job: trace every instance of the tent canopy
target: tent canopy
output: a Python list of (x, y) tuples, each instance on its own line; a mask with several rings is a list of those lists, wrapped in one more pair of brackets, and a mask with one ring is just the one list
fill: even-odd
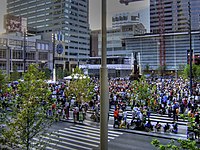
[(79, 74), (72, 74), (72, 75), (62, 78), (66, 80), (77, 79), (85, 79), (90, 77), (85, 75)]

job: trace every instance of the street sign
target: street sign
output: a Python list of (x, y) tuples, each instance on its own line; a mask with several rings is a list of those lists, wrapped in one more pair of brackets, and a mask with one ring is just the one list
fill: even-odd
[(62, 54), (63, 50), (63, 46), (60, 42), (58, 45), (57, 43), (56, 50), (56, 51), (58, 54)]

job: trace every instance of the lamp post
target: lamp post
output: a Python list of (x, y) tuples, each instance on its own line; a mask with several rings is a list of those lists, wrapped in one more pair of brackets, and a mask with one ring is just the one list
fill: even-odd
[(108, 81), (108, 77), (107, 60), (107, 56), (106, 43), (107, 45), (106, 36), (107, 36), (106, 33), (106, 11), (107, 7), (106, 6), (107, 0), (102, 0), (102, 50), (101, 59), (100, 78), (100, 149), (103, 150), (107, 150), (108, 148), (108, 112), (109, 102), (108, 104), (109, 98)]
[(6, 44), (7, 50), (7, 66), (6, 71), (7, 69), (7, 74), (10, 78), (11, 64), (11, 47), (10, 47), (7, 45)]
[(188, 4), (189, 16), (189, 23), (188, 21), (189, 25), (189, 41), (190, 45), (189, 43), (190, 47), (189, 45), (190, 49), (189, 48), (190, 55), (189, 59), (190, 69), (190, 75), (189, 73), (190, 79), (190, 95), (191, 97), (193, 92), (192, 89), (192, 55), (193, 57), (192, 52), (193, 54), (192, 49), (192, 41), (191, 26), (191, 5), (189, 0)]
[(52, 40), (53, 46), (52, 44), (53, 48), (53, 61), (52, 59), (53, 66), (52, 64), (53, 70), (53, 80), (55, 83), (56, 79), (56, 74), (55, 61), (55, 35), (56, 34), (52, 33)]
[(24, 28), (23, 35), (23, 64), (24, 68), (23, 66), (23, 71), (25, 74), (26, 66), (26, 31)]

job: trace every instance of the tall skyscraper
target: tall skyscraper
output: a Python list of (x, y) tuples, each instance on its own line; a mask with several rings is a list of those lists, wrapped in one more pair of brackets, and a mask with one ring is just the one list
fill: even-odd
[(150, 0), (150, 32), (155, 33), (160, 33), (163, 29), (163, 33), (181, 31), (188, 31), (189, 27), (189, 3), (187, 2), (190, 2), (191, 12), (191, 26), (192, 30), (199, 30), (200, 28), (200, 1), (198, 0)]
[(63, 45), (59, 52), (55, 53), (55, 60), (57, 64), (61, 64), (66, 67), (66, 62), (72, 65), (77, 65), (82, 62), (86, 61), (89, 56), (90, 52), (89, 50), (90, 46), (89, 25), (89, 0), (7, 0), (7, 13), (13, 15), (19, 16), (27, 19), (28, 23), (28, 30), (33, 31), (36, 33), (43, 35), (43, 39), (51, 39), (53, 33), (55, 36), (55, 49), (57, 49), (56, 45), (60, 43)]

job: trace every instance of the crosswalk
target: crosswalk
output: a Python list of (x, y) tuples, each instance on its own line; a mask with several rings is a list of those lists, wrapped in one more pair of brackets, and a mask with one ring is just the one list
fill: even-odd
[[(171, 124), (173, 122), (173, 118), (172, 117), (168, 117), (168, 115), (162, 115), (154, 113), (151, 113), (150, 118), (151, 121), (154, 125), (158, 120), (161, 124), (165, 124), (167, 123)], [(126, 109), (127, 113), (127, 119), (130, 120), (132, 119), (132, 112), (130, 108), (129, 107)], [(178, 123), (177, 121), (178, 125), (186, 126), (187, 125), (187, 121), (182, 119), (181, 120), (179, 116)], [(114, 108), (112, 108), (109, 110), (109, 115), (111, 120), (113, 117), (114, 112)]]
[[(61, 129), (50, 134), (48, 134), (41, 136), (42, 139), (46, 146), (46, 150), (91, 150), (99, 147), (100, 141), (100, 131), (99, 127), (93, 126), (89, 126), (81, 124), (76, 124), (67, 128)], [(116, 131), (109, 129), (108, 132), (108, 142), (111, 140), (113, 140), (123, 134), (122, 132)], [(35, 139), (33, 140), (37, 140), (39, 139)]]

